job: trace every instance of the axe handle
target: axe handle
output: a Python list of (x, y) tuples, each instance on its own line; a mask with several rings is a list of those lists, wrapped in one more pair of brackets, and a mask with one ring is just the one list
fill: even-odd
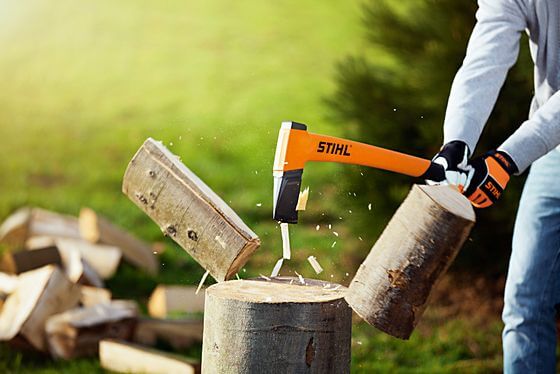
[(367, 144), (335, 137), (311, 133), (304, 130), (291, 129), (289, 138), (288, 151), (286, 155), (285, 164), (276, 166), (281, 170), (285, 171), (290, 170), (302, 169), (307, 161), (332, 162), (361, 165), (394, 172), (415, 177), (421, 177), (427, 179), (440, 181), (445, 179), (443, 168), (429, 160)]
[(360, 165), (377, 168), (415, 177), (420, 177), (428, 170), (431, 164), (430, 160), (425, 159), (367, 144), (334, 137), (310, 133), (308, 133), (312, 151), (308, 160), (311, 161), (318, 161), (335, 162)]

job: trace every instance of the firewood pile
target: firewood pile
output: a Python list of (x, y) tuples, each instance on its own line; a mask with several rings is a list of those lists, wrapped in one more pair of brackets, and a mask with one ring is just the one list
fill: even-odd
[[(114, 276), (120, 263), (124, 261), (152, 275), (158, 273), (159, 265), (156, 253), (150, 244), (143, 242), (88, 208), (82, 209), (78, 218), (37, 208), (23, 208), (10, 215), (0, 226), (0, 245), (2, 252), (0, 263), (0, 341), (14, 349), (29, 350), (43, 353), (57, 359), (69, 360), (80, 357), (99, 357), (102, 367), (119, 372), (197, 372), (199, 365), (179, 357), (153, 349), (156, 343), (165, 342), (167, 346), (180, 350), (202, 341), (202, 314), (204, 306), (204, 292), (195, 294), (196, 287), (174, 286), (158, 286), (153, 293), (147, 306), (149, 316), (140, 316), (139, 307), (134, 300), (114, 300), (109, 289), (105, 288), (105, 281)], [(169, 318), (178, 313), (189, 318)]]

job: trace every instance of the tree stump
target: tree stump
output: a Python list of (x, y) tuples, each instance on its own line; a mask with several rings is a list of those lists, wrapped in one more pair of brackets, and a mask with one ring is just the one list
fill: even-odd
[(449, 186), (423, 186), (415, 185), (403, 203), (394, 215), (365, 260), (361, 265), (351, 283), (345, 299), (355, 312), (368, 323), (397, 338), (408, 339), (419, 320), (427, 304), (427, 300), (434, 285), (439, 278), (449, 267), (462, 246), (475, 222), (475, 214), (470, 202), (456, 190)]
[(297, 278), (285, 277), (275, 277), (270, 280), (236, 280), (215, 284), (207, 289), (204, 319), (202, 366), (203, 373), (342, 373), (350, 373), (351, 317), (351, 311), (344, 299), (346, 288), (336, 284), (314, 280), (305, 280), (304, 286)]

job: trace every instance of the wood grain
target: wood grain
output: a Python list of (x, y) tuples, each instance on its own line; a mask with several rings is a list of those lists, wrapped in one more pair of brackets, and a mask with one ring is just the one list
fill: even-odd
[(160, 143), (150, 138), (143, 144), (130, 163), (126, 171), (123, 182), (123, 192), (139, 207), (159, 225), (163, 233), (173, 239), (218, 281), (222, 281), (231, 278), (261, 243), (256, 235), (228, 205), (174, 155)]

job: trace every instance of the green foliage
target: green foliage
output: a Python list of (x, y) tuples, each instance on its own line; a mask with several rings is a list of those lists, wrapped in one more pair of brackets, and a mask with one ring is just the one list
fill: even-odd
[[(464, 57), (468, 38), (474, 25), (476, 6), (474, 1), (460, 0), (408, 0), (401, 2), (385, 0), (371, 0), (364, 7), (364, 22), (367, 32), (367, 47), (359, 54), (348, 57), (337, 66), (337, 90), (328, 100), (335, 117), (342, 122), (352, 124), (345, 128), (346, 136), (369, 143), (429, 158), (437, 152), (442, 143), (442, 126), (447, 98), (452, 80)], [(511, 231), (521, 187), (521, 178), (514, 178), (503, 200), (490, 209), (478, 212), (478, 221), (470, 242), (458, 261), (469, 270), (505, 271), (505, 261), (509, 252)], [(479, 142), (477, 152), (481, 153), (500, 145), (527, 116), (531, 93), (531, 64), (527, 48), (523, 48), (518, 63), (510, 73), (488, 125)], [(378, 171), (362, 170), (363, 176), (355, 169), (347, 172), (348, 185), (358, 193), (356, 204), (364, 205), (373, 200), (375, 216), (356, 220), (355, 231), (367, 235), (375, 236), (379, 231), (370, 227), (382, 227), (398, 206), (409, 189), (410, 178)]]

